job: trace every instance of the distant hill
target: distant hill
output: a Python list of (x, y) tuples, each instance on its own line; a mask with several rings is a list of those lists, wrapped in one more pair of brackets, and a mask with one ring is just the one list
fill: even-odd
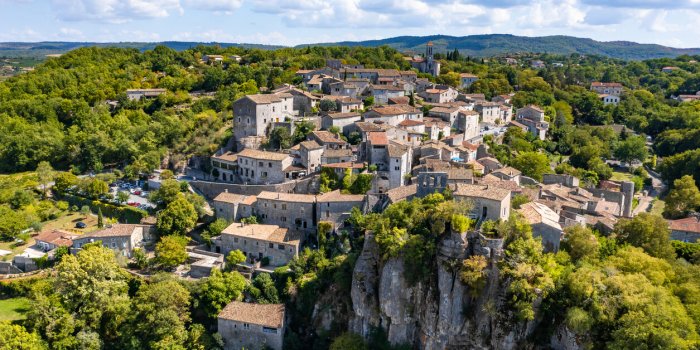
[(246, 48), (275, 49), (285, 47), (282, 46), (240, 43), (190, 42), (166, 41), (149, 43), (141, 42), (122, 42), (108, 43), (86, 42), (37, 42), (33, 43), (25, 42), (8, 42), (0, 43), (0, 57), (43, 57), (48, 54), (61, 54), (80, 47), (94, 46), (99, 47), (111, 47), (134, 48), (138, 49), (142, 51), (152, 49), (158, 45), (164, 45), (175, 50), (180, 51), (185, 50), (200, 45), (205, 45), (209, 46), (218, 45), (222, 47), (227, 47), (236, 46)]
[(436, 52), (458, 49), (462, 55), (484, 57), (520, 53), (536, 53), (569, 54), (576, 53), (588, 55), (599, 55), (622, 59), (635, 60), (668, 57), (675, 57), (681, 55), (700, 55), (700, 48), (681, 49), (652, 44), (641, 44), (633, 42), (621, 41), (602, 42), (590, 39), (564, 36), (525, 37), (506, 34), (493, 34), (491, 35), (475, 35), (458, 37), (443, 35), (421, 36), (404, 36), (375, 40), (312, 44), (310, 45), (333, 46), (367, 46), (371, 47), (386, 45), (403, 51), (410, 50), (420, 53), (424, 52), (426, 43), (431, 40), (434, 44)]
[[(373, 47), (385, 45), (404, 51), (424, 52), (425, 44), (430, 41), (434, 43), (436, 52), (458, 49), (463, 56), (484, 57), (522, 53), (536, 53), (601, 55), (621, 59), (636, 60), (667, 57), (675, 57), (681, 55), (700, 55), (700, 48), (682, 49), (653, 44), (642, 44), (624, 41), (601, 42), (590, 39), (564, 36), (525, 37), (506, 34), (490, 34), (492, 35), (451, 36), (443, 35), (421, 36), (404, 36), (375, 40), (309, 44), (298, 45), (297, 47), (316, 46), (364, 46)], [(219, 45), (223, 47), (237, 46), (246, 48), (277, 49), (285, 46), (240, 43), (196, 42), (187, 42), (167, 41), (150, 43), (138, 42), (102, 43), (88, 42), (39, 42), (35, 43), (17, 42), (0, 43), (0, 57), (30, 57), (41, 58), (48, 54), (64, 53), (73, 49), (86, 46), (136, 48), (142, 51), (152, 49), (158, 45), (163, 45), (179, 51), (200, 45)]]

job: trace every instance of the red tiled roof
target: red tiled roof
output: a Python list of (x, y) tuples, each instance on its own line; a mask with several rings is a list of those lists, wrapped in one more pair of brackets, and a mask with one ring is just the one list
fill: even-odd
[(386, 133), (387, 132), (369, 132), (367, 138), (373, 146), (374, 145), (388, 145), (388, 139)]
[(689, 217), (683, 219), (673, 220), (669, 221), (669, 226), (671, 230), (689, 232), (700, 233), (700, 219), (693, 217)]

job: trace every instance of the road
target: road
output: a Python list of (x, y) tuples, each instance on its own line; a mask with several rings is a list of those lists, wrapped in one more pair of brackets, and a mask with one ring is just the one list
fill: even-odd
[(652, 185), (648, 192), (647, 196), (640, 196), (638, 205), (633, 211), (633, 215), (637, 215), (642, 212), (646, 212), (650, 211), (652, 207), (652, 203), (653, 199), (658, 197), (660, 194), (664, 193), (666, 189), (666, 185), (660, 177), (659, 174), (651, 170), (647, 169), (647, 171), (652, 180)]

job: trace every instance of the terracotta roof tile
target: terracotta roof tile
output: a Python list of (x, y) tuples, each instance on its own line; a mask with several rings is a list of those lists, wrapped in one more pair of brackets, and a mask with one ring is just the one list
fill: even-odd
[(224, 307), (224, 309), (219, 313), (218, 318), (242, 322), (244, 323), (255, 324), (267, 327), (276, 328), (281, 328), (284, 322), (285, 312), (285, 308), (284, 304), (260, 304), (246, 303), (237, 301), (233, 301)]

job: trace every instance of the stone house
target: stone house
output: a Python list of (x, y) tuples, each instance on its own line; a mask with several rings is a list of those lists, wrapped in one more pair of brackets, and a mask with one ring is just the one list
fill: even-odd
[(467, 111), (463, 110), (458, 113), (458, 118), (457, 129), (463, 132), (465, 139), (470, 139), (479, 136), (479, 118), (480, 116), (478, 112), (466, 110)]
[(47, 252), (51, 251), (59, 247), (71, 247), (73, 244), (73, 238), (78, 236), (74, 234), (66, 231), (54, 229), (52, 230), (43, 231), (38, 235), (34, 237), (36, 244), (42, 251)]
[(244, 217), (239, 209), (241, 203), (245, 202), (249, 196), (234, 193), (230, 193), (226, 190), (214, 198), (212, 202), (212, 207), (217, 217), (222, 218), (230, 222), (237, 221)]
[(503, 123), (500, 107), (499, 103), (489, 102), (480, 102), (475, 105), (475, 110), (480, 113), (481, 118), (481, 122), (492, 124), (497, 124), (497, 120), (498, 122)]
[(509, 166), (505, 166), (507, 167), (500, 168), (493, 171), (490, 174), (502, 180), (508, 181), (512, 181), (519, 185), (520, 183), (521, 171)]
[(365, 112), (363, 115), (365, 121), (370, 122), (382, 122), (392, 126), (396, 126), (404, 120), (422, 120), (423, 115), (421, 110), (420, 110), (408, 105), (392, 105), (390, 106), (381, 106), (375, 107), (369, 111)]
[(517, 122), (527, 127), (529, 132), (537, 136), (540, 140), (544, 140), (549, 127), (549, 123), (545, 121), (545, 115), (543, 110), (539, 106), (529, 105), (517, 110), (516, 115)]
[(278, 94), (265, 94), (247, 95), (237, 100), (233, 103), (234, 125), (234, 137), (238, 140), (250, 136), (265, 136), (273, 123), (280, 122), (293, 118), (295, 114), (294, 109), (294, 96), (289, 93), (280, 93)]
[(238, 180), (237, 175), (238, 177), (238, 157), (236, 153), (230, 152), (226, 152), (224, 153), (215, 155), (211, 157), (211, 162), (212, 168), (216, 170), (212, 172), (216, 180), (227, 182), (237, 182)]
[(622, 84), (614, 82), (607, 83), (603, 82), (591, 82), (590, 90), (595, 92), (600, 95), (601, 94), (620, 96), (622, 93), (622, 88), (623, 88)]
[(338, 163), (343, 163), (352, 162), (356, 160), (356, 156), (354, 154), (351, 149), (340, 149), (336, 150), (332, 149), (326, 149), (321, 156), (321, 164), (324, 165)]
[(468, 88), (475, 82), (479, 79), (476, 75), (469, 73), (461, 73), (460, 76), (460, 88), (464, 89)]
[(149, 99), (158, 97), (158, 96), (167, 92), (167, 89), (130, 89), (126, 90), (128, 100), (140, 100), (143, 98)]
[(307, 140), (309, 141), (304, 141), (299, 144), (299, 148), (300, 161), (301, 165), (305, 168), (308, 174), (320, 171), (321, 164), (321, 157), (324, 151), (324, 147), (320, 145), (315, 141), (311, 140)]
[(429, 110), (427, 114), (431, 117), (441, 118), (444, 121), (449, 123), (450, 127), (458, 128), (458, 115), (462, 109), (457, 106), (451, 106), (449, 107), (434, 107)]
[(332, 127), (336, 127), (340, 129), (343, 134), (347, 136), (352, 131), (354, 123), (360, 121), (362, 117), (360, 113), (356, 112), (349, 112), (345, 113), (328, 113), (322, 116), (322, 128), (327, 130)]
[(431, 118), (427, 117), (423, 119), (425, 126), (425, 131), (428, 135), (430, 140), (438, 140), (445, 137), (450, 136), (451, 130), (450, 124), (444, 121), (440, 118)]
[(343, 162), (341, 163), (324, 163), (322, 167), (327, 168), (333, 169), (334, 173), (338, 176), (338, 179), (342, 181), (343, 178), (347, 169), (350, 169), (351, 173), (355, 175), (359, 174), (366, 168), (366, 164), (362, 163), (350, 162)]
[(459, 93), (454, 89), (450, 87), (444, 88), (431, 88), (419, 93), (419, 96), (423, 98), (427, 103), (446, 103), (455, 101)]
[(533, 237), (541, 237), (543, 247), (546, 252), (556, 252), (559, 250), (560, 242), (563, 236), (563, 230), (560, 224), (560, 216), (555, 212), (544, 204), (537, 202), (529, 202), (522, 205), (517, 211), (522, 215), (525, 220), (532, 228)]
[(282, 87), (273, 91), (274, 95), (275, 94), (287, 93), (293, 95), (293, 106), (292, 108), (295, 115), (304, 116), (312, 113), (312, 109), (317, 106), (321, 98), (310, 93), (306, 91), (302, 90), (290, 85), (286, 85)]
[(247, 263), (254, 263), (259, 262), (267, 258), (270, 266), (284, 266), (292, 259), (298, 255), (300, 244), (300, 234), (286, 228), (282, 228), (276, 225), (262, 224), (252, 224), (248, 225), (240, 223), (233, 223), (224, 229), (219, 237), (213, 240), (213, 246), (218, 253), (223, 253), (226, 257), (231, 251), (240, 250), (247, 258)]
[(406, 185), (405, 175), (410, 173), (412, 166), (411, 162), (412, 158), (412, 148), (406, 145), (400, 144), (402, 143), (391, 141), (387, 147), (389, 183), (390, 188), (394, 188)]
[(337, 82), (333, 82), (329, 84), (330, 95), (337, 96), (345, 96), (355, 98), (360, 95), (361, 91), (359, 87), (352, 83), (344, 81)]
[(671, 235), (670, 236), (672, 240), (679, 240), (679, 241), (695, 243), (700, 239), (700, 217), (689, 217), (685, 218), (676, 220), (669, 220), (669, 227), (671, 231)]
[(343, 149), (348, 147), (348, 143), (337, 135), (325, 130), (311, 132), (307, 137), (307, 139), (315, 141), (326, 149)]
[(384, 105), (388, 103), (389, 98), (393, 98), (398, 97), (405, 96), (405, 91), (403, 87), (396, 86), (392, 85), (370, 85), (370, 92), (374, 99), (374, 104), (379, 105)]
[(472, 201), (474, 205), (471, 216), (479, 220), (487, 219), (490, 220), (507, 220), (510, 214), (511, 191), (491, 185), (456, 184), (453, 195), (456, 200), (468, 200)]
[(484, 168), (484, 172), (482, 173), (485, 175), (503, 167), (503, 165), (496, 159), (492, 157), (486, 157), (478, 159), (477, 158), (477, 162), (481, 164)]
[(257, 199), (255, 209), (256, 214), (262, 219), (262, 222), (297, 231), (311, 232), (315, 232), (316, 228), (315, 216), (315, 196), (307, 194), (299, 194), (275, 192), (264, 191), (257, 195)]
[(89, 233), (74, 237), (73, 242), (72, 251), (76, 251), (82, 248), (86, 244), (101, 241), (104, 246), (111, 249), (120, 254), (130, 257), (134, 248), (140, 247), (146, 242), (152, 240), (155, 229), (154, 225), (122, 224), (116, 224), (95, 232)]
[(325, 193), (317, 196), (316, 201), (317, 210), (316, 211), (316, 218), (317, 222), (325, 221), (326, 222), (332, 222), (336, 228), (341, 225), (348, 217), (353, 207), (361, 208), (364, 201), (365, 195), (342, 194), (338, 189), (334, 191)]
[(285, 330), (285, 304), (256, 304), (232, 301), (219, 313), (217, 320), (218, 332), (224, 341), (224, 350), (232, 350), (249, 349), (254, 350), (265, 349), (282, 350)]
[(293, 160), (289, 154), (248, 149), (245, 149), (237, 154), (238, 175), (243, 183), (252, 184), (275, 184), (284, 182), (293, 178), (291, 173), (286, 170), (291, 167)]

